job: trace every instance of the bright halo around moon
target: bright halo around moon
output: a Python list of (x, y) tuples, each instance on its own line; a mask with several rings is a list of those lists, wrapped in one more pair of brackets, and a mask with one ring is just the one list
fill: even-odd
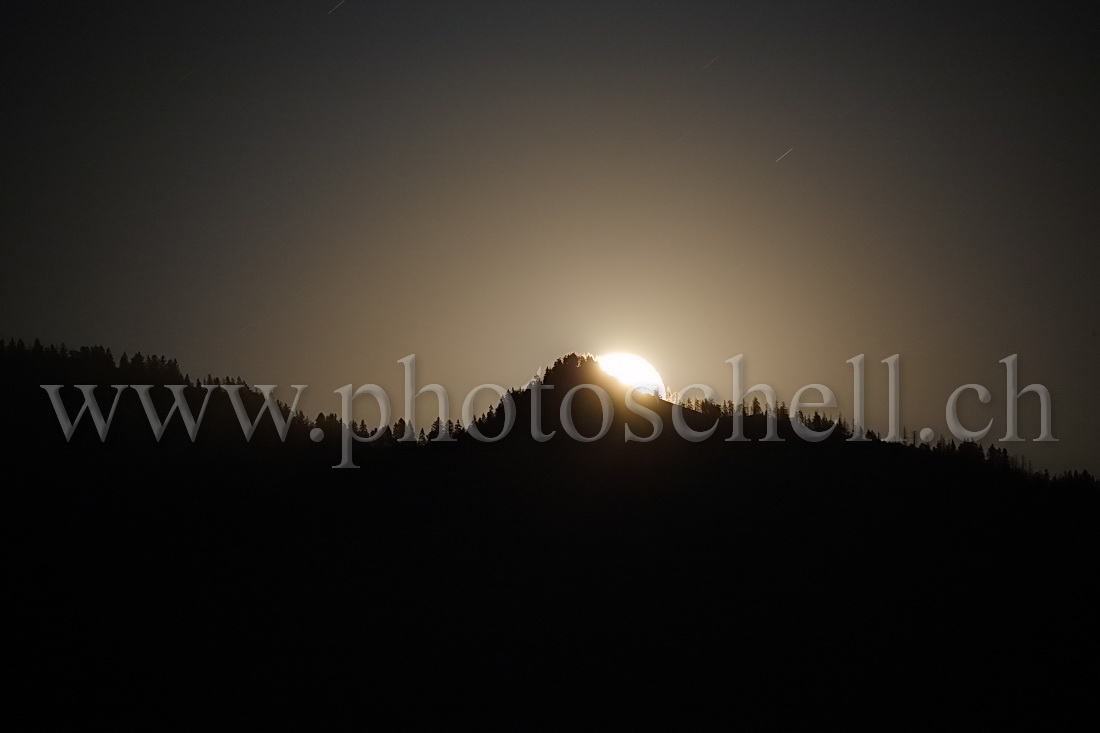
[(665, 385), (659, 373), (648, 361), (637, 355), (626, 353), (614, 353), (595, 356), (597, 362), (604, 371), (626, 385), (635, 387), (644, 392), (663, 398), (667, 395)]

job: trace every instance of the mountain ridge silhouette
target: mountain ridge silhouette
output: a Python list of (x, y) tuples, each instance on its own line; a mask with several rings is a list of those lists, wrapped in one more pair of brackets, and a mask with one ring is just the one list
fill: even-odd
[[(3, 515), (9, 518), (9, 595), (19, 637), (10, 654), (24, 684), (40, 689), (80, 689), (114, 710), (136, 694), (187, 700), (208, 690), (289, 695), (304, 676), (327, 689), (368, 686), (380, 695), (431, 670), (483, 690), (504, 690), (519, 677), (550, 689), (567, 681), (594, 689), (660, 684), (670, 673), (689, 686), (714, 685), (786, 701), (816, 691), (928, 700), (954, 689), (973, 693), (976, 678), (1004, 693), (1038, 673), (1070, 690), (1095, 666), (1100, 495), (1088, 474), (1050, 477), (1013, 467), (1001, 453), (972, 444), (942, 450), (882, 442), (728, 442), (727, 415), (713, 439), (693, 444), (672, 434), (652, 443), (625, 443), (621, 431), (631, 418), (608, 382), (585, 362), (548, 369), (544, 431), (560, 427), (555, 411), (568, 384), (605, 384), (615, 405), (615, 427), (600, 441), (585, 444), (560, 435), (545, 443), (532, 441), (518, 416), (514, 438), (482, 444), (467, 435), (454, 443), (355, 445), (360, 470), (333, 470), (339, 447), (309, 440), (312, 422), (296, 414), (284, 445), (268, 420), (248, 443), (224, 394), (194, 444), (178, 422), (157, 443), (133, 392), (105, 442), (86, 424), (66, 443), (41, 383), (91, 383), (93, 367), (111, 384), (120, 367), (103, 352), (75, 350), (78, 369), (59, 363), (50, 372), (14, 365), (4, 349), (5, 399), (18, 408), (3, 426)], [(575, 402), (577, 428), (589, 436), (599, 429), (598, 399), (583, 389)], [(131, 380), (178, 377), (170, 360), (144, 358)], [(699, 429), (708, 427), (720, 405), (685, 411)], [(767, 417), (744, 415), (746, 434), (763, 436)], [(516, 391), (517, 416), (530, 406), (531, 393)], [(648, 397), (665, 420), (674, 406)], [(263, 400), (252, 392), (250, 416)]]
[[(93, 450), (102, 442), (117, 450), (179, 452), (181, 461), (210, 449), (220, 461), (237, 449), (242, 459), (254, 453), (266, 457), (283, 450), (286, 461), (298, 455), (308, 466), (317, 464), (320, 450), (335, 455), (342, 426), (336, 413), (321, 413), (311, 420), (279, 400), (279, 408), (288, 425), (286, 440), (279, 440), (261, 395), (239, 377), (213, 377), (193, 380), (181, 372), (178, 360), (137, 353), (114, 360), (111, 350), (101, 346), (74, 349), (0, 341), (0, 365), (5, 403), (20, 420), (6, 422), (0, 432), (4, 444), (52, 452), (57, 460), (73, 449)], [(1028, 464), (997, 445), (939, 440), (935, 445), (886, 445), (872, 429), (866, 432), (872, 447), (852, 440), (852, 427), (842, 419), (819, 415), (791, 417), (784, 404), (756, 406), (689, 400), (682, 406), (638, 391), (633, 396), (640, 408), (631, 411), (625, 402), (626, 385), (604, 372), (591, 354), (571, 353), (557, 358), (524, 387), (508, 389), (508, 399), (514, 406), (514, 423), (507, 437), (498, 443), (478, 443), (457, 420), (450, 428), (459, 446), (561, 449), (569, 442), (583, 446), (601, 431), (604, 416), (598, 396), (590, 389), (579, 389), (572, 399), (570, 418), (579, 441), (565, 433), (561, 418), (561, 404), (569, 390), (591, 384), (605, 391), (611, 404), (610, 425), (601, 439), (592, 442), (603, 450), (625, 450), (627, 428), (641, 441), (650, 437), (653, 428), (642, 410), (655, 412), (662, 434), (651, 444), (654, 450), (690, 450), (674, 427), (674, 411), (680, 412), (688, 429), (701, 432), (716, 427), (702, 444), (742, 459), (771, 451), (808, 452), (833, 449), (849, 451), (854, 455), (896, 455), (902, 446), (907, 451), (929, 451), (951, 468), (985, 463), (996, 480), (1007, 477), (1036, 485), (1100, 485), (1087, 471), (1069, 471), (1057, 476), (1031, 470)], [(243, 437), (241, 423), (221, 389), (212, 392), (203, 422), (192, 442), (178, 413), (172, 415), (159, 442), (153, 435), (145, 410), (133, 389), (125, 389), (118, 397), (118, 411), (103, 442), (88, 414), (84, 415), (67, 442), (42, 384), (62, 384), (60, 394), (68, 417), (75, 419), (85, 399), (74, 384), (96, 384), (96, 399), (106, 417), (115, 393), (110, 384), (154, 384), (149, 397), (162, 421), (172, 407), (173, 397), (164, 385), (189, 384), (185, 392), (192, 414), (197, 416), (207, 395), (200, 385), (237, 388), (249, 421), (260, 416), (255, 437), (250, 442)], [(411, 448), (402, 438), (406, 420), (399, 416), (393, 425), (369, 427), (361, 422), (351, 427), (361, 437), (383, 432), (373, 443), (353, 445), (354, 455), (380, 459), (378, 448)], [(505, 420), (502, 399), (474, 420), (480, 432), (492, 439), (501, 433)], [(417, 426), (424, 436), (411, 447), (453, 451), (453, 445), (435, 440), (444, 427), (438, 419), (432, 426)], [(543, 443), (532, 439), (531, 416), (534, 385), (540, 385), (541, 431), (555, 436)], [(834, 429), (828, 438), (816, 444), (802, 440), (792, 429), (796, 418), (818, 431)], [(730, 440), (735, 420), (740, 420), (749, 447)], [(327, 437), (323, 446), (314, 445), (309, 436), (316, 427)], [(772, 420), (780, 441), (765, 441)]]

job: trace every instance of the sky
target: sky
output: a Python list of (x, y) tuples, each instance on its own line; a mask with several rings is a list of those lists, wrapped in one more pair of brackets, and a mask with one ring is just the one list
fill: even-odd
[[(342, 384), (379, 383), (401, 404), (402, 356), (417, 354), (418, 383), (439, 382), (452, 391), (452, 414), (476, 384), (524, 385), (541, 366), (568, 352), (632, 352), (652, 361), (673, 390), (699, 381), (731, 395), (730, 358), (744, 353), (747, 384), (769, 382), (786, 402), (805, 383), (825, 383), (851, 416), (851, 357), (866, 354), (869, 427), (886, 429), (886, 357), (901, 354), (902, 422), (946, 433), (946, 398), (960, 384), (983, 383), (994, 399), (982, 406), (972, 393), (959, 404), (972, 429), (994, 419), (990, 440), (1005, 432), (1005, 356), (1018, 353), (1020, 386), (1041, 382), (1052, 393), (1054, 442), (1009, 445), (1050, 471), (1087, 468), (1097, 475), (1098, 247), (1097, 51), (1080, 10), (1000, 4), (963, 9), (926, 3), (711, 3), (667, 2), (441, 3), (305, 0), (298, 2), (142, 3), (6, 3), (1, 15), (5, 81), (0, 336), (169, 355), (192, 374), (240, 375), (253, 384), (308, 384), (306, 411), (336, 411)], [(1038, 437), (1037, 399), (1021, 398), (1021, 435)]]

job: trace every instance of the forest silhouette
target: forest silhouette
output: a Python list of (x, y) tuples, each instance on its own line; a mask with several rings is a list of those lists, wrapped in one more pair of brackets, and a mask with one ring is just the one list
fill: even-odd
[[(264, 458), (277, 442), (287, 446), (279, 451), (311, 463), (311, 430), (319, 428), (332, 447), (344, 426), (335, 412), (318, 414), (313, 420), (278, 400), (281, 415), (288, 424), (286, 436), (279, 436), (260, 392), (239, 376), (192, 377), (182, 371), (177, 359), (137, 352), (115, 359), (110, 349), (100, 346), (73, 348), (0, 340), (0, 369), (3, 373), (9, 414), (19, 415), (19, 421), (6, 423), (6, 442), (54, 450), (62, 443), (84, 448), (98, 443), (141, 451), (156, 442), (186, 451), (187, 457), (201, 458), (206, 448), (243, 450), (243, 443), (253, 443)], [(1030, 462), (989, 441), (988, 445), (939, 437), (931, 445), (921, 442), (914, 431), (887, 445), (873, 429), (866, 432), (867, 442), (881, 444), (873, 448), (850, 444), (854, 427), (841, 416), (790, 414), (785, 403), (762, 404), (758, 395), (741, 405), (696, 398), (668, 401), (640, 392), (633, 399), (657, 415), (663, 429), (655, 442), (665, 445), (685, 440), (673, 428), (673, 411), (679, 403), (686, 425), (693, 431), (715, 430), (705, 442), (730, 451), (741, 447), (727, 445), (732, 421), (740, 420), (747, 442), (778, 441), (794, 459), (813, 447), (793, 432), (793, 419), (818, 433), (834, 429), (823, 442), (832, 450), (869, 451), (863, 458), (914, 456), (897, 450), (903, 446), (936, 455), (941, 468), (964, 470), (986, 466), (982, 480), (1039, 487), (1096, 486), (1096, 480), (1086, 471), (1068, 471), (1056, 476), (1032, 470)], [(542, 384), (540, 432), (558, 434), (555, 446), (568, 441), (559, 418), (563, 398), (571, 389), (592, 384), (608, 393), (612, 407), (609, 425), (598, 439), (604, 418), (599, 400), (592, 390), (581, 389), (571, 401), (571, 423), (585, 441), (599, 442), (605, 452), (624, 442), (624, 425), (639, 439), (649, 440), (653, 425), (625, 405), (624, 385), (605, 373), (591, 355), (570, 353), (540, 371), (533, 383)], [(403, 416), (390, 425), (369, 427), (363, 419), (348, 426), (357, 437), (373, 439), (356, 444), (356, 455), (388, 461), (394, 448), (428, 447), (432, 450), (449, 449), (451, 441), (440, 441), (441, 434), (466, 448), (481, 443), (468, 434), (460, 419), (436, 420), (411, 439)], [(150, 398), (165, 426), (162, 436), (150, 432), (150, 423), (136, 392), (123, 390), (106, 438), (99, 435), (90, 416), (84, 416), (71, 439), (58, 432), (59, 420), (41, 389), (44, 384), (59, 384), (67, 417), (76, 420), (85, 398), (73, 385), (93, 384), (102, 415), (109, 415), (115, 385), (151, 385)], [(507, 391), (514, 410), (512, 427), (505, 431), (506, 412), (500, 400), (474, 420), (478, 433), (491, 441), (506, 432), (503, 442), (513, 448), (550, 442), (532, 440), (530, 384)], [(167, 420), (174, 398), (167, 385), (182, 385), (192, 415), (199, 416), (205, 398), (209, 404), (193, 441), (176, 411)], [(257, 421), (258, 433), (243, 436), (241, 420), (223, 393), (203, 389), (207, 386), (237, 387), (249, 422)], [(386, 453), (370, 452), (378, 448), (389, 449)], [(755, 445), (754, 451), (771, 449)]]
[[(673, 431), (673, 404), (641, 393), (635, 399), (661, 417), (664, 432), (651, 443), (623, 442), (624, 427), (645, 438), (651, 424), (626, 408), (622, 387), (587, 356), (569, 353), (542, 372), (542, 431), (559, 433), (544, 443), (530, 437), (531, 389), (512, 389), (516, 425), (503, 441), (483, 444), (458, 422), (426, 425), (408, 442), (403, 418), (353, 450), (360, 471), (338, 471), (340, 421), (334, 413), (309, 418), (279, 403), (289, 428), (282, 441), (269, 414), (248, 441), (226, 391), (204, 386), (238, 386), (249, 417), (259, 415), (265, 399), (238, 377), (192, 376), (166, 357), (8, 341), (0, 350), (6, 418), (3, 429), (6, 512), (14, 521), (11, 582), (28, 675), (60, 678), (95, 685), (175, 685), (200, 670), (209, 690), (266, 684), (290, 667), (325, 680), (369, 669), (385, 678), (473, 670), (545, 683), (566, 676), (610, 680), (677, 678), (788, 686), (796, 679), (843, 681), (854, 695), (889, 671), (908, 693), (931, 688), (976, 691), (976, 685), (1019, 685), (1040, 671), (1076, 685), (1094, 666), (1098, 485), (1086, 471), (1050, 476), (994, 445), (852, 440), (852, 427), (838, 416), (790, 415), (785, 406), (687, 401), (683, 414), (693, 430), (719, 426), (708, 440), (687, 442)], [(67, 413), (75, 417), (84, 397), (73, 385), (93, 383), (105, 416), (117, 385), (146, 384), (161, 420), (173, 404), (167, 385), (181, 385), (194, 415), (210, 391), (208, 407), (194, 442), (176, 413), (156, 440), (136, 390), (124, 390), (105, 441), (86, 414), (67, 441), (43, 385), (59, 384)], [(611, 427), (602, 439), (586, 444), (561, 435), (560, 401), (577, 384), (601, 385), (612, 398)], [(580, 389), (573, 400), (573, 423), (583, 436), (597, 435), (604, 420), (595, 394)], [(500, 434), (506, 414), (499, 403), (475, 421), (486, 436)], [(822, 430), (837, 424), (829, 439), (811, 444), (793, 434), (792, 419)], [(748, 442), (727, 442), (734, 420), (742, 420)], [(359, 422), (352, 429), (367, 438), (377, 429)], [(782, 442), (763, 441), (772, 421)], [(455, 441), (435, 441), (445, 429)]]

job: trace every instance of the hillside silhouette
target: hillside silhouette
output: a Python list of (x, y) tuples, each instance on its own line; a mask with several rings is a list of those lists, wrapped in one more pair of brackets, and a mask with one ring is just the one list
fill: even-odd
[[(336, 455), (342, 426), (336, 413), (321, 413), (312, 419), (276, 399), (286, 430), (282, 436), (265, 407), (264, 396), (240, 377), (207, 375), (192, 379), (175, 360), (156, 355), (124, 354), (116, 361), (110, 349), (99, 346), (75, 348), (0, 341), (0, 363), (9, 413), (20, 417), (3, 425), (4, 444), (65, 453), (105, 446), (111, 451), (133, 451), (132, 459), (141, 461), (155, 445), (159, 456), (202, 461), (211, 453), (220, 459), (228, 449), (246, 462), (255, 454), (269, 461), (274, 450), (287, 460), (313, 466), (321, 454), (309, 436), (316, 427), (326, 436), (325, 457)], [(640, 407), (655, 414), (662, 427), (652, 446), (665, 451), (686, 441), (674, 428), (674, 411), (679, 411), (687, 427), (696, 432), (713, 431), (707, 439), (692, 443), (736, 457), (746, 450), (755, 456), (778, 450), (788, 460), (804, 460), (806, 451), (849, 451), (861, 461), (926, 461), (946, 471), (963, 471), (970, 480), (1035, 487), (1096, 487), (1096, 480), (1086, 471), (1069, 471), (1057, 476), (1031, 471), (1030, 464), (990, 441), (989, 446), (940, 438), (931, 446), (919, 442), (914, 434), (889, 445), (870, 429), (865, 442), (852, 443), (853, 429), (842, 417), (789, 414), (786, 404), (761, 404), (758, 396), (743, 405), (688, 399), (678, 405), (639, 391), (632, 396)], [(409, 458), (394, 449), (454, 450), (454, 443), (468, 450), (505, 446), (512, 450), (564, 448), (567, 443), (598, 444), (601, 452), (636, 449), (624, 442), (624, 427), (641, 442), (651, 440), (651, 421), (625, 404), (625, 385), (605, 373), (590, 355), (563, 355), (526, 386), (507, 391), (514, 410), (513, 424), (501, 441), (494, 440), (505, 431), (506, 413), (501, 400), (475, 419), (476, 430), (494, 443), (476, 441), (457, 418), (416, 427), (420, 434), (411, 439), (403, 417), (381, 428), (354, 421), (349, 428), (359, 437), (374, 437), (369, 443), (354, 443), (354, 456), (370, 462)], [(89, 414), (81, 418), (67, 439), (42, 384), (63, 385), (59, 393), (68, 418), (77, 420), (85, 395), (72, 385), (91, 384), (104, 419), (117, 392), (117, 410), (103, 437)], [(167, 385), (181, 385), (191, 413), (197, 417), (208, 403), (193, 439), (177, 411), (167, 420), (175, 399)], [(147, 395), (164, 427), (159, 438), (151, 428), (145, 408), (135, 389), (114, 390), (114, 386), (153, 385)], [(816, 432), (833, 430), (822, 442), (810, 443), (797, 436), (791, 424), (797, 420)], [(532, 385), (540, 385), (540, 441), (532, 438)], [(561, 420), (562, 401), (573, 390), (569, 412), (575, 436), (570, 439)], [(611, 407), (607, 426), (598, 396), (585, 385), (594, 385), (605, 391)], [(244, 416), (237, 414), (224, 389), (234, 389), (243, 406)], [(748, 446), (727, 440), (737, 420)], [(255, 424), (254, 433), (245, 437), (244, 418)], [(398, 411), (400, 396), (390, 396)], [(903, 470), (891, 478), (904, 481)], [(454, 441), (439, 441), (442, 432)]]
[[(7, 419), (3, 424), (5, 515), (12, 519), (9, 592), (23, 632), (17, 653), (27, 679), (111, 689), (185, 688), (198, 674), (206, 691), (272, 686), (300, 674), (325, 687), (376, 676), (374, 690), (411, 675), (433, 674), (457, 684), (467, 675), (523, 678), (535, 686), (582, 679), (598, 684), (660, 684), (666, 678), (782, 694), (830, 683), (857, 695), (1001, 694), (1043, 674), (1069, 689), (1095, 671), (1098, 486), (1088, 473), (1039, 474), (998, 447), (940, 441), (932, 446), (848, 441), (852, 429), (839, 418), (830, 439), (810, 444), (793, 435), (792, 419), (826, 430), (833, 417), (789, 415), (784, 406), (689, 403), (682, 414), (695, 431), (720, 423), (711, 439), (689, 443), (674, 433), (672, 403), (638, 394), (637, 402), (660, 415), (664, 433), (651, 443), (623, 442), (623, 429), (647, 438), (651, 424), (626, 407), (623, 387), (584, 355), (565, 355), (542, 373), (542, 431), (559, 433), (544, 443), (531, 438), (532, 389), (512, 390), (516, 424), (505, 440), (484, 444), (453, 423), (454, 442), (433, 441), (447, 425), (423, 426), (425, 438), (404, 442), (402, 420), (353, 450), (359, 470), (337, 470), (340, 424), (334, 414), (310, 418), (279, 403), (288, 428), (282, 440), (268, 415), (248, 442), (226, 391), (206, 386), (236, 386), (249, 417), (259, 414), (265, 398), (238, 377), (191, 377), (171, 358), (8, 342), (0, 351)], [(195, 415), (209, 391), (208, 409), (194, 442), (176, 414), (156, 440), (137, 392), (124, 390), (105, 441), (86, 415), (66, 441), (43, 384), (60, 384), (67, 413), (74, 417), (84, 397), (72, 384), (93, 384), (105, 415), (118, 384), (181, 385)], [(587, 444), (561, 435), (560, 402), (578, 384), (600, 384), (612, 399), (611, 425), (605, 437)], [(577, 392), (571, 413), (578, 433), (593, 437), (603, 426), (599, 400), (589, 389)], [(475, 422), (487, 437), (500, 434), (506, 412), (500, 403)], [(161, 419), (173, 403), (169, 389), (149, 393)], [(747, 442), (727, 443), (734, 419), (743, 421)], [(762, 441), (772, 420), (783, 442)], [(355, 425), (361, 437), (378, 428)]]

